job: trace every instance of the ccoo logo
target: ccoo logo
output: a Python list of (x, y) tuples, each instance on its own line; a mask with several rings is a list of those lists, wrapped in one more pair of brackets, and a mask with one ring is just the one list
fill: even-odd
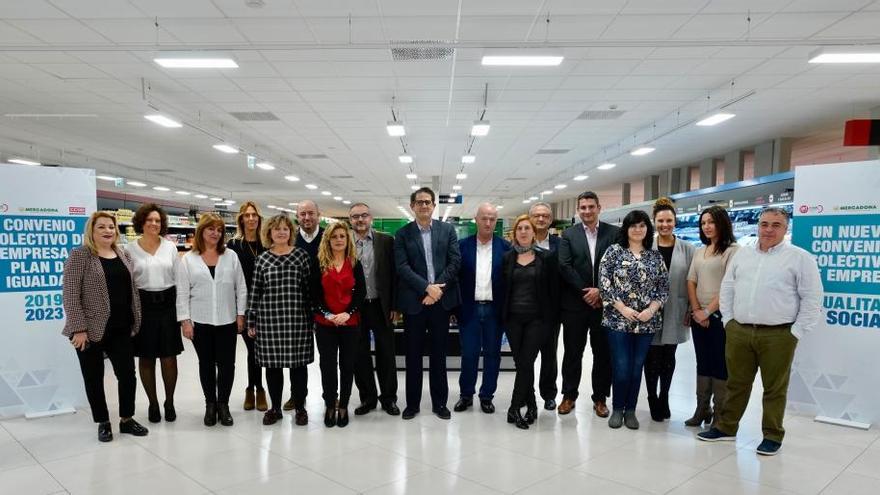
[(817, 213), (821, 213), (824, 211), (824, 207), (822, 205), (812, 206), (804, 205), (799, 206), (799, 211), (801, 214), (805, 214), (811, 211), (813, 211)]

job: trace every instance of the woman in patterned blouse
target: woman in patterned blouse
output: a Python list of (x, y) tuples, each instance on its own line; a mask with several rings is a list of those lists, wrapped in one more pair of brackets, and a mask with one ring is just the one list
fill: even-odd
[(653, 227), (647, 213), (636, 209), (625, 216), (616, 243), (610, 246), (599, 263), (600, 291), (603, 302), (603, 325), (607, 328), (613, 368), (613, 412), (609, 420), (610, 428), (619, 428), (624, 424), (630, 429), (638, 429), (639, 425), (635, 412), (641, 380), (642, 368), (654, 335), (662, 326), (662, 314), (660, 310), (668, 297), (669, 283), (666, 269), (661, 253), (651, 248), (653, 240)]

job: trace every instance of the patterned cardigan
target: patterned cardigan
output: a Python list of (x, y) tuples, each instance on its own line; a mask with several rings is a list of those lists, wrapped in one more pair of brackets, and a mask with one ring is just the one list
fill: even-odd
[[(63, 274), (63, 304), (66, 315), (66, 321), (62, 334), (69, 338), (75, 333), (87, 331), (89, 341), (98, 342), (102, 340), (107, 322), (110, 316), (110, 306), (109, 295), (103, 269), (99, 257), (91, 252), (87, 247), (81, 246), (72, 250), (65, 264)], [(140, 328), (141, 310), (139, 295), (132, 275), (131, 279), (133, 321), (131, 335), (134, 336)], [(116, 252), (131, 273), (133, 269), (133, 263), (127, 251), (114, 246)]]

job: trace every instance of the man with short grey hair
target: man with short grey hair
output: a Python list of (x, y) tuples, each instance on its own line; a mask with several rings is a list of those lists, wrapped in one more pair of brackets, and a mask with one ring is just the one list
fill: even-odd
[(734, 441), (741, 418), (747, 406), (755, 376), (760, 368), (763, 387), (763, 415), (762, 422), (763, 440), (755, 451), (760, 455), (775, 455), (780, 451), (784, 434), (783, 421), (792, 362), (799, 339), (817, 326), (822, 316), (820, 305), (823, 290), (816, 260), (810, 253), (785, 241), (789, 220), (787, 212), (779, 208), (767, 208), (761, 214), (758, 227), (759, 241), (753, 246), (740, 248), (730, 261), (720, 291), (720, 307), (726, 332), (727, 387), (728, 395), (715, 427), (698, 434), (699, 439), (705, 441)]

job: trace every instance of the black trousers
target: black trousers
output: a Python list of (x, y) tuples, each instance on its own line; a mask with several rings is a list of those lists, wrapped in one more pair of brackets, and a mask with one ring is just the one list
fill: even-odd
[[(644, 366), (644, 373), (647, 392), (649, 398), (667, 398), (670, 388), (676, 364), (675, 354), (677, 349), (677, 344), (666, 344), (664, 345), (651, 345), (648, 352)], [(658, 381), (660, 386), (658, 391)]]
[(262, 368), (256, 363), (255, 344), (255, 339), (250, 337), (246, 331), (241, 333), (242, 338), (247, 350), (247, 368), (248, 382), (247, 386), (249, 389), (254, 388), (259, 389), (263, 389), (262, 378)]
[(534, 367), (540, 347), (547, 341), (548, 327), (538, 316), (513, 315), (508, 322), (507, 333), (516, 368), (516, 372), (511, 402), (511, 407), (520, 408), (527, 405), (535, 407), (536, 403), (534, 391)]
[(572, 312), (562, 312), (563, 338), (564, 350), (562, 368), (562, 394), (564, 399), (576, 400), (579, 394), (578, 390), (582, 374), (582, 361), (589, 334), (593, 359), (591, 380), (593, 393), (591, 397), (593, 401), (605, 401), (611, 394), (612, 373), (610, 353), (607, 332), (601, 325), (601, 310), (595, 310)]
[[(303, 365), (295, 368), (289, 368), (290, 372), (292, 395), (292, 399), (296, 409), (300, 409), (304, 408), (307, 392), (308, 374), (307, 365)], [(266, 381), (272, 409), (279, 411), (282, 409), (282, 396), (284, 380), (283, 368), (266, 368)]]
[(430, 344), (429, 361), (429, 379), (432, 408), (436, 409), (441, 406), (446, 406), (448, 395), (447, 368), (446, 363), (449, 328), (449, 312), (438, 303), (430, 306), (424, 306), (420, 313), (404, 315), (404, 326), (406, 342), (406, 395), (407, 407), (418, 411), (420, 406), (423, 382), (423, 364), (424, 346), (427, 335)]
[(558, 346), (560, 323), (556, 319), (548, 328), (545, 339), (540, 348), (540, 356), (539, 389), (541, 397), (545, 400), (555, 399), (558, 393), (557, 383), (558, 371)]
[[(340, 408), (347, 408), (354, 378), (355, 363), (360, 335), (359, 327), (348, 327), (326, 326), (318, 324), (316, 329), (315, 336), (320, 357), (320, 366), (324, 402), (327, 407), (334, 407), (338, 398)], [(337, 378), (337, 366), (339, 373)]]
[(692, 321), (691, 325), (697, 365), (697, 375), (710, 377), (720, 380), (727, 380), (728, 376), (726, 364), (726, 332), (719, 312), (711, 314), (708, 328), (703, 327)]
[(92, 412), (93, 420), (97, 423), (109, 421), (109, 413), (104, 390), (104, 355), (106, 354), (110, 361), (117, 380), (120, 418), (128, 418), (134, 416), (135, 406), (136, 380), (133, 347), (133, 342), (129, 333), (129, 328), (122, 328), (116, 329), (106, 328), (102, 341), (96, 343), (91, 341), (84, 351), (76, 351), (82, 374), (87, 398)]
[[(384, 405), (396, 402), (398, 388), (393, 329), (382, 309), (381, 301), (377, 299), (365, 302), (361, 309), (360, 337), (355, 367), (355, 383), (359, 391), (361, 404), (373, 405), (379, 402)], [(375, 344), (375, 379), (373, 361), (370, 350), (371, 334)], [(378, 391), (376, 384), (378, 378)]]
[(237, 334), (236, 323), (218, 326), (199, 323), (194, 323), (193, 344), (199, 359), (199, 372), (200, 380), (206, 402), (216, 402), (228, 405), (229, 398), (234, 381)]

